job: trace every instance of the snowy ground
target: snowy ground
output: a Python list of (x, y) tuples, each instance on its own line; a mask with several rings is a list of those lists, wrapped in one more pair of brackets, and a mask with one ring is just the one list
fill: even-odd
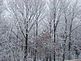
[(74, 59), (72, 60), (64, 60), (67, 61), (81, 61), (81, 59)]

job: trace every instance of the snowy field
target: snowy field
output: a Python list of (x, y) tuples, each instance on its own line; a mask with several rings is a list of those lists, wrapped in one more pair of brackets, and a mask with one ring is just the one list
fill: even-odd
[(72, 60), (64, 60), (67, 61), (81, 61), (81, 59), (74, 59)]

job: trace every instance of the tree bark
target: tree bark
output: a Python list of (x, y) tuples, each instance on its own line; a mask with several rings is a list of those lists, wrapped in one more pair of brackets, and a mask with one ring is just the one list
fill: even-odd
[(56, 38), (56, 31), (55, 20), (54, 21), (54, 61), (55, 61), (56, 55), (55, 49), (56, 47), (55, 48)]
[(24, 61), (27, 61), (27, 56), (28, 52), (27, 54), (28, 44), (28, 22), (27, 20), (26, 31), (25, 43), (24, 55)]
[(65, 26), (64, 37), (64, 43), (63, 47), (64, 45), (63, 50), (63, 61), (65, 61), (65, 55), (66, 57), (65, 53), (66, 51), (66, 47), (67, 35), (67, 19), (65, 14)]
[(68, 60), (71, 60), (71, 45), (72, 45), (71, 41), (72, 43), (71, 36), (72, 38), (71, 34), (72, 28), (72, 24), (73, 20), (71, 20), (70, 28), (69, 37), (69, 42), (68, 46), (69, 44), (68, 49), (69, 53), (68, 58)]

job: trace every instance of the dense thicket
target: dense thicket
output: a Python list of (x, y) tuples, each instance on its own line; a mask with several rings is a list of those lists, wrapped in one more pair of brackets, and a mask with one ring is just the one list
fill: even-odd
[(80, 1), (76, 0), (72, 1), (68, 0), (34, 0), (0, 0), (0, 61), (62, 61), (74, 59), (80, 59), (81, 57), (81, 36), (80, 38), (81, 34), (81, 10)]

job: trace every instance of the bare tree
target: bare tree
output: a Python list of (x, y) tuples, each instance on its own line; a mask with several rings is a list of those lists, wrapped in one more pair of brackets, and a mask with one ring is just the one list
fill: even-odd
[[(13, 5), (14, 8), (11, 7), (11, 11), (14, 16), (15, 20), (16, 19), (15, 23), (16, 21), (15, 25), (16, 23), (17, 32), (18, 30), (23, 38), (22, 39), (19, 34), (18, 36), (12, 29), (12, 31), (16, 36), (18, 38), (25, 43), (23, 45), (24, 49), (24, 61), (28, 61), (27, 60), (28, 51), (27, 53), (28, 49), (28, 42), (30, 34), (30, 32), (35, 24), (36, 22), (36, 38), (38, 35), (38, 22), (41, 22), (39, 21), (43, 19), (43, 13), (44, 9), (45, 5), (44, 7), (45, 3), (41, 0), (42, 1), (34, 0), (30, 1), (32, 0), (23, 0), (25, 1), (21, 0), (22, 2), (22, 3), (18, 1), (14, 2), (11, 3), (15, 5)], [(17, 13), (18, 11), (19, 13), (20, 14)], [(19, 18), (20, 17), (22, 18)]]
[[(51, 16), (50, 17), (52, 18), (53, 24), (53, 30), (54, 34), (53, 32), (54, 44), (55, 47), (56, 40), (56, 33), (57, 29), (60, 19), (62, 11), (61, 8), (61, 2), (57, 0), (53, 0), (53, 2), (52, 0), (50, 4), (52, 4), (50, 8)], [(54, 49), (54, 61), (55, 61), (56, 52), (54, 47)]]

